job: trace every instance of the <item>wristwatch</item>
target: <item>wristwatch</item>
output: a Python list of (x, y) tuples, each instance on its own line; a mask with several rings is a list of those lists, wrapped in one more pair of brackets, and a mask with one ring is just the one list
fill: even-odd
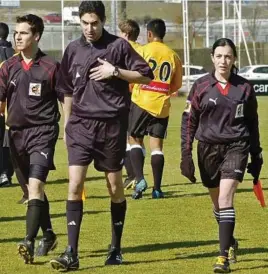
[(119, 75), (119, 68), (117, 67), (115, 67), (113, 72), (113, 76), (118, 77)]

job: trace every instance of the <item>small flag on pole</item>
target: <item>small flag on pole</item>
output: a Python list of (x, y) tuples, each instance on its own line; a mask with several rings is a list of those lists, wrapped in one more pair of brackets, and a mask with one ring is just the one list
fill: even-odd
[(253, 188), (255, 195), (259, 201), (261, 206), (264, 207), (266, 207), (265, 199), (264, 198), (264, 194), (262, 188), (262, 184), (260, 180), (255, 180), (254, 178), (253, 183)]

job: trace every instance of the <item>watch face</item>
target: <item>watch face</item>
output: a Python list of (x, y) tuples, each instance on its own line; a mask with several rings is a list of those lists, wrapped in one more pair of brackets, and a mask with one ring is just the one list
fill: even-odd
[(119, 71), (117, 67), (115, 67), (115, 69), (113, 73), (114, 76), (118, 76), (119, 75)]

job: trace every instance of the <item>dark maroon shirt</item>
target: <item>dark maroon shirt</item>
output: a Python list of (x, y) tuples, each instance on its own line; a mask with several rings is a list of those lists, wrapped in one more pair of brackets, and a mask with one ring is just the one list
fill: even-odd
[(40, 50), (39, 50), (31, 66), (28, 67), (23, 64), (23, 59), (20, 54), (15, 55), (7, 60), (0, 69), (0, 101), (4, 102), (7, 101), (7, 125), (12, 128), (24, 128), (47, 124), (52, 124), (58, 122), (60, 118), (58, 107), (57, 94), (55, 90), (56, 76), (60, 64), (48, 56)]
[(235, 74), (231, 74), (229, 81), (226, 87), (223, 89), (213, 75), (209, 74), (197, 80), (194, 84), (186, 101), (192, 107), (183, 112), (182, 119), (181, 140), (182, 138), (182, 154), (192, 149), (192, 143), (195, 136), (197, 140), (211, 144), (228, 144), (243, 139), (248, 139), (250, 142), (250, 151), (252, 155), (261, 152), (260, 144), (256, 95), (252, 86), (247, 80)]
[(97, 58), (106, 60), (113, 65), (123, 69), (135, 71), (146, 77), (154, 78), (153, 73), (146, 62), (131, 46), (126, 40), (110, 34), (104, 30), (102, 36), (98, 41), (88, 44), (83, 36), (81, 38), (70, 43), (66, 49), (60, 67), (60, 75), (57, 82), (57, 90), (65, 94), (71, 94), (73, 97), (72, 114), (84, 118), (92, 118), (96, 119), (107, 118), (114, 118), (123, 115), (127, 115), (129, 106), (129, 83), (116, 77), (99, 81), (89, 79), (89, 70), (100, 65)]

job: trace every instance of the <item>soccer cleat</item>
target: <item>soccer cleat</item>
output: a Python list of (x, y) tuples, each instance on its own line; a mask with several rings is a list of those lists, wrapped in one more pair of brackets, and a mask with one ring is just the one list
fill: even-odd
[(110, 247), (110, 250), (108, 252), (107, 259), (106, 257), (105, 265), (121, 265), (122, 263), (122, 258), (121, 251), (118, 249), (114, 247)]
[(27, 205), (28, 203), (28, 199), (24, 197), (23, 197), (16, 203), (18, 204), (22, 204)]
[(52, 231), (48, 237), (43, 237), (40, 241), (38, 247), (36, 249), (35, 255), (38, 256), (46, 256), (50, 250), (51, 251), (53, 250), (57, 247), (57, 243), (58, 244), (56, 235), (55, 235)]
[(34, 260), (34, 241), (30, 241), (25, 239), (25, 240), (21, 241), (23, 242), (18, 243), (17, 247), (19, 255), (21, 256), (24, 261), (25, 264), (32, 264)]
[(215, 264), (213, 269), (214, 271), (214, 273), (230, 273), (231, 271), (229, 264), (228, 258), (227, 258), (223, 256), (219, 256), (218, 255), (217, 260)]
[(238, 242), (239, 241), (235, 240), (234, 244), (230, 246), (228, 254), (228, 257), (229, 263), (236, 263), (237, 261), (237, 256), (238, 246)]
[(126, 178), (123, 184), (125, 190), (128, 190), (130, 188), (134, 189), (134, 188), (136, 184), (136, 180), (134, 179)]
[(53, 269), (59, 270), (59, 271), (78, 270), (79, 268), (79, 260), (77, 254), (74, 254), (74, 253), (71, 246), (68, 246), (65, 251), (65, 252), (61, 254), (58, 258), (54, 259), (51, 260), (50, 263)]
[(153, 189), (152, 194), (152, 198), (155, 199), (159, 199), (164, 198), (164, 192), (163, 194), (162, 190), (157, 190)]
[(7, 187), (12, 185), (11, 180), (10, 181), (6, 173), (2, 173), (0, 176), (0, 187)]
[(138, 199), (142, 198), (142, 192), (143, 192), (147, 189), (148, 185), (147, 187), (147, 181), (146, 183), (145, 179), (140, 180), (137, 184), (136, 183), (135, 189), (132, 195), (133, 200), (134, 199)]

